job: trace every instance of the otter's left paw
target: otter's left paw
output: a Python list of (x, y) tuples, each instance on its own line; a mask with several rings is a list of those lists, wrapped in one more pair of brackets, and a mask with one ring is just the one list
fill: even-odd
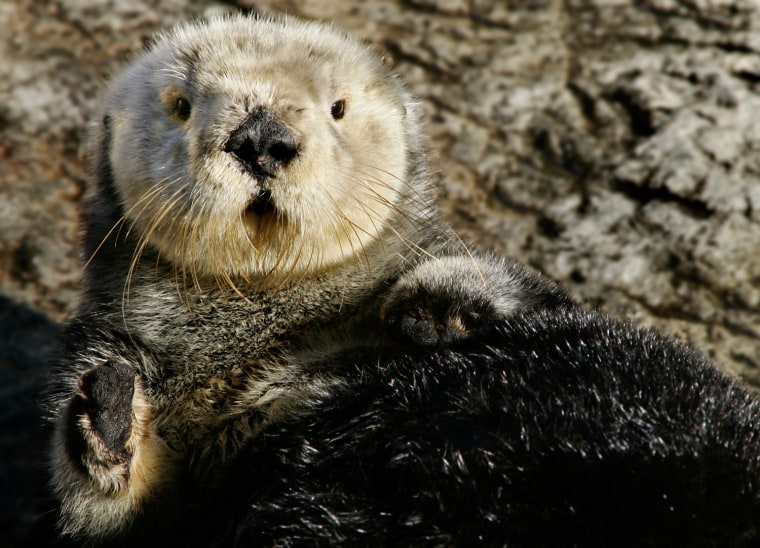
[(418, 287), (416, 291), (398, 295), (384, 306), (381, 315), (391, 336), (395, 339), (426, 347), (437, 347), (446, 346), (468, 338), (486, 326), (493, 325), (495, 318), (493, 311), (485, 302), (474, 299), (456, 299), (446, 292), (430, 291), (423, 287)]
[(425, 347), (441, 347), (484, 335), (490, 332), (506, 318), (520, 311), (533, 308), (566, 306), (571, 302), (559, 288), (519, 263), (489, 256), (462, 255), (430, 259), (402, 276), (389, 291), (381, 308), (381, 317), (393, 339)]
[(381, 317), (393, 339), (425, 347), (437, 347), (446, 346), (470, 338), (479, 333), (491, 329), (496, 321), (502, 316), (500, 297), (495, 288), (490, 287), (491, 281), (484, 276), (479, 264), (474, 262), (468, 257), (446, 257), (427, 261), (405, 275), (391, 288), (381, 308)]
[(82, 407), (82, 414), (88, 415), (94, 434), (98, 436), (103, 444), (104, 449), (117, 458), (125, 458), (125, 447), (132, 431), (132, 405), (135, 389), (135, 372), (126, 364), (119, 362), (114, 362), (97, 368), (84, 375), (80, 382), (81, 393), (79, 397)]

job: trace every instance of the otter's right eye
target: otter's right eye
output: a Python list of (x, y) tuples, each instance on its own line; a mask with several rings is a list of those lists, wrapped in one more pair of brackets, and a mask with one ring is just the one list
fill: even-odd
[(346, 100), (342, 99), (337, 101), (331, 105), (331, 114), (334, 120), (338, 120), (342, 119), (345, 114), (345, 101)]
[(189, 101), (182, 97), (176, 98), (175, 107), (175, 111), (179, 119), (185, 121), (190, 117), (191, 111), (191, 106)]

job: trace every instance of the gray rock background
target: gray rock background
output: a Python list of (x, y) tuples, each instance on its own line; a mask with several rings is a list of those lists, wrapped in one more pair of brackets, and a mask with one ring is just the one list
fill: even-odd
[(760, 387), (760, 177), (760, 5), (751, 0), (343, 0), (229, 2), (130, 0), (13, 1), (0, 3), (0, 452), (0, 546), (17, 546), (45, 540), (51, 517), (44, 487), (43, 451), (47, 432), (35, 405), (47, 374), (46, 363), (60, 325), (75, 305), (81, 268), (78, 252), (78, 210), (86, 179), (83, 144), (87, 121), (104, 79), (138, 51), (154, 31), (198, 15), (240, 7), (330, 20), (365, 39), (397, 69), (425, 105), (434, 162), (441, 176), (441, 200), (447, 216), (465, 238), (515, 256), (563, 283), (584, 303), (662, 330), (700, 348), (728, 371), (753, 387)]

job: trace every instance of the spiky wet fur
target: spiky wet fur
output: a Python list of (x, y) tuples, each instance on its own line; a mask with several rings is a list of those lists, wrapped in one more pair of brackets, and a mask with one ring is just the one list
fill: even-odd
[[(345, 541), (454, 543), (479, 538), (506, 543), (545, 533), (546, 525), (575, 512), (574, 502), (542, 509), (551, 494), (546, 467), (531, 469), (534, 446), (581, 465), (570, 479), (591, 476), (618, 449), (647, 465), (653, 460), (643, 447), (677, 459), (688, 450), (703, 474), (700, 454), (709, 435), (680, 450), (680, 439), (692, 425), (690, 412), (677, 406), (684, 394), (668, 390), (691, 367), (711, 371), (700, 383), (708, 400), (724, 389), (742, 396), (737, 417), (706, 406), (719, 428), (748, 428), (755, 401), (682, 347), (656, 337), (642, 347), (633, 328), (579, 316), (562, 292), (519, 264), (471, 252), (441, 223), (433, 199), (417, 106), (399, 81), (366, 49), (331, 27), (285, 19), (268, 20), (240, 16), (184, 26), (162, 37), (112, 82), (92, 136), (95, 188), (85, 215), (87, 264), (82, 301), (65, 333), (49, 408), (57, 426), (52, 452), (53, 487), (61, 502), (61, 530), (65, 537), (92, 544), (142, 540), (205, 545), (212, 541), (281, 544)], [(270, 178), (251, 177), (224, 148), (227, 137), (259, 108), (265, 109), (296, 136), (299, 154)], [(619, 432), (590, 414), (597, 406), (637, 421), (638, 403), (624, 395), (631, 369), (659, 367), (647, 357), (662, 351), (680, 365), (655, 388), (651, 416), (675, 423), (672, 446), (646, 421), (639, 438), (617, 437)], [(585, 392), (585, 367), (620, 382)], [(247, 207), (265, 189), (275, 208), (264, 216)], [(578, 373), (566, 392), (556, 391), (566, 365)], [(577, 418), (569, 432), (550, 429), (567, 411)], [(755, 437), (745, 455), (730, 442), (726, 454), (754, 462)], [(345, 100), (345, 116), (331, 117), (331, 104)], [(756, 489), (752, 483), (742, 500), (756, 508)], [(519, 318), (532, 311), (544, 311), (542, 321)], [(190, 114), (178, 106), (178, 99), (190, 102)], [(663, 473), (655, 461), (652, 478)]]

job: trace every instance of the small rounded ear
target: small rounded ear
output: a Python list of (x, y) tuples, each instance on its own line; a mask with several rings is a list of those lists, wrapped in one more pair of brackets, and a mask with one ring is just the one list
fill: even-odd
[(110, 152), (112, 144), (112, 117), (106, 113), (101, 119), (101, 123), (95, 123), (92, 127), (92, 134), (89, 140), (89, 159), (92, 176), (93, 184), (89, 191), (89, 198), (86, 203), (85, 214), (85, 256), (89, 258), (101, 245), (104, 239), (123, 213), (120, 205), (121, 201), (116, 190), (110, 158)]
[(102, 117), (102, 126), (99, 132), (99, 137), (95, 153), (94, 164), (96, 180), (100, 186), (104, 185), (113, 186), (113, 180), (112, 171), (109, 158), (109, 152), (111, 147), (112, 137), (112, 125), (111, 116), (107, 114)]

